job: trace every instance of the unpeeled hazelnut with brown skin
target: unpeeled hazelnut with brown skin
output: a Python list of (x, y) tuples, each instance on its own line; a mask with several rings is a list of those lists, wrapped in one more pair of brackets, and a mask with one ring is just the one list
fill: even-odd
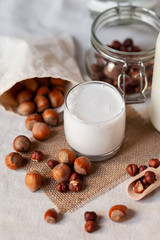
[(40, 173), (38, 171), (34, 170), (29, 172), (26, 174), (25, 181), (25, 183), (28, 188), (31, 192), (34, 192), (40, 188), (42, 184), (42, 177)]
[(76, 173), (72, 173), (69, 180), (70, 182), (77, 179), (80, 179), (81, 177), (78, 173), (74, 172)]
[(43, 157), (43, 153), (40, 151), (33, 151), (31, 154), (31, 159), (34, 161), (38, 162), (42, 161)]
[(35, 123), (38, 122), (42, 122), (42, 118), (41, 117), (38, 113), (36, 113), (29, 115), (26, 119), (25, 124), (26, 128), (31, 131), (32, 131), (32, 129)]
[(144, 176), (147, 182), (150, 184), (154, 183), (156, 181), (156, 177), (155, 173), (151, 171), (146, 171), (148, 172), (145, 172)]
[(68, 186), (66, 182), (62, 182), (56, 185), (56, 187), (57, 191), (62, 192), (66, 192), (68, 190)]
[(32, 130), (33, 136), (34, 138), (41, 141), (46, 139), (49, 135), (50, 133), (50, 129), (49, 127), (46, 123), (38, 122), (36, 123), (35, 123)]
[(147, 166), (145, 165), (141, 165), (139, 168), (139, 173), (140, 173), (146, 169), (147, 169)]
[(150, 159), (149, 162), (149, 166), (155, 168), (157, 168), (160, 164), (160, 163), (159, 159)]
[(129, 164), (126, 168), (127, 171), (130, 176), (134, 176), (138, 174), (138, 166), (135, 164)]
[(29, 101), (32, 100), (33, 96), (33, 94), (30, 90), (26, 89), (24, 90), (23, 90), (17, 94), (17, 100), (19, 104), (23, 102)]
[(58, 78), (50, 78), (50, 83), (55, 86), (56, 85), (65, 87), (64, 86), (66, 85), (66, 81), (62, 79)]
[(48, 223), (52, 224), (56, 223), (58, 219), (58, 215), (56, 210), (53, 208), (52, 209), (48, 209), (45, 214), (44, 216), (44, 220)]
[(62, 149), (59, 151), (58, 158), (60, 163), (62, 163), (73, 164), (75, 159), (76, 159), (76, 155), (75, 154), (72, 150), (68, 149)]
[(8, 154), (5, 159), (5, 163), (7, 167), (13, 170), (15, 170), (21, 167), (23, 163), (23, 159), (21, 155), (20, 154), (15, 152), (12, 152)]
[(58, 90), (52, 90), (48, 95), (49, 98), (51, 103), (51, 106), (54, 108), (60, 107), (63, 103), (64, 101), (64, 97), (62, 93)]
[(74, 180), (70, 181), (69, 185), (69, 189), (73, 192), (78, 192), (82, 190), (82, 181), (79, 179)]
[(36, 104), (37, 108), (37, 112), (42, 112), (48, 108), (49, 108), (49, 104), (50, 106), (49, 101), (50, 100), (46, 99), (48, 98), (42, 95), (37, 95), (34, 100), (34, 101)]
[(133, 191), (136, 193), (141, 194), (145, 189), (141, 181), (140, 180), (136, 182), (133, 187)]
[(50, 168), (51, 169), (52, 169), (59, 164), (56, 160), (49, 160), (48, 159), (47, 164)]
[(28, 102), (23, 102), (20, 104), (19, 105), (17, 109), (18, 113), (23, 116), (27, 116), (35, 112), (36, 107), (34, 102), (30, 101), (26, 101)]
[(124, 205), (114, 205), (116, 206), (112, 206), (109, 211), (109, 216), (111, 220), (116, 222), (120, 222), (124, 220), (128, 213), (128, 208)]
[(37, 92), (36, 91), (38, 87), (38, 84), (36, 80), (34, 79), (28, 79), (24, 81), (23, 80), (23, 85), (28, 89), (33, 92)]
[(90, 221), (88, 220), (95, 221), (96, 221), (97, 217), (97, 214), (93, 211), (88, 212), (90, 211), (84, 213), (84, 217), (85, 221)]
[(61, 163), (59, 164), (52, 169), (51, 174), (52, 176), (58, 183), (63, 182), (68, 180), (71, 174), (71, 170), (70, 170), (69, 166), (63, 163)]
[(29, 151), (29, 150), (31, 146), (31, 142), (29, 138), (23, 135), (20, 135), (16, 137), (13, 142), (13, 148), (15, 151), (24, 152)]
[(52, 126), (57, 126), (59, 122), (59, 116), (57, 112), (52, 109), (47, 109), (43, 112), (42, 117), (43, 119), (45, 123), (46, 123)]
[(90, 160), (86, 157), (85, 156), (81, 156), (81, 157), (75, 159), (74, 164), (74, 170), (81, 175), (85, 175), (89, 174), (89, 173), (91, 169), (91, 164)]
[(95, 221), (89, 221), (91, 220), (87, 221), (84, 228), (86, 232), (91, 233), (95, 230)]
[(39, 95), (44, 95), (45, 96), (46, 95), (47, 96), (50, 91), (48, 87), (46, 86), (42, 86), (38, 89), (36, 94)]

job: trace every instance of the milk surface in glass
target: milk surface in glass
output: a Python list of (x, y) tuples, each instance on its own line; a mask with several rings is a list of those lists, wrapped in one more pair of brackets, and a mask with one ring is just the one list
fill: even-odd
[(119, 92), (112, 86), (108, 84), (102, 82), (96, 81), (91, 82), (86, 82), (78, 85), (71, 89), (67, 96), (65, 100), (64, 121), (64, 125), (66, 138), (69, 145), (76, 151), (81, 154), (95, 156), (101, 155), (105, 155), (112, 152), (117, 150), (120, 146), (122, 142), (124, 137), (125, 127), (125, 104), (123, 99)]

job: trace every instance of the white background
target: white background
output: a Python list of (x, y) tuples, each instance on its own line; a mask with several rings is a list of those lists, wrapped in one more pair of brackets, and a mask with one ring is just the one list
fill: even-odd
[[(134, 240), (147, 240), (149, 239), (156, 240), (160, 239), (160, 217), (159, 213), (160, 207), (160, 188), (141, 201), (136, 202), (128, 198), (125, 192), (126, 181), (118, 185), (118, 186), (86, 204), (85, 206), (72, 213), (68, 213), (64, 214), (58, 223), (54, 225), (47, 224), (43, 219), (45, 211), (49, 208), (54, 207), (53, 203), (40, 191), (31, 194), (24, 184), (25, 172), (21, 170), (15, 171), (9, 170), (5, 165), (5, 156), (12, 151), (12, 144), (13, 140), (17, 135), (23, 134), (31, 138), (31, 133), (24, 128), (25, 118), (5, 111), (0, 106), (0, 240), (53, 240), (64, 239), (66, 240), (85, 239)], [(40, 35), (44, 36), (65, 33), (72, 35), (74, 37), (76, 46), (76, 56), (81, 72), (85, 74), (84, 58), (86, 49), (88, 45), (90, 36), (91, 19), (86, 7), (86, 0), (18, 0), (0, 0), (0, 35), (6, 35), (17, 36)], [(122, 223), (117, 223), (111, 222), (108, 216), (108, 211), (113, 204), (126, 204), (132, 213), (127, 221)], [(84, 220), (83, 215), (85, 211), (91, 211), (92, 209), (100, 216), (98, 222), (99, 228), (96, 232), (89, 234), (84, 231)], [(136, 107), (146, 119), (148, 117), (147, 108), (148, 104), (142, 104)], [(159, 5), (156, 10), (160, 9)]]

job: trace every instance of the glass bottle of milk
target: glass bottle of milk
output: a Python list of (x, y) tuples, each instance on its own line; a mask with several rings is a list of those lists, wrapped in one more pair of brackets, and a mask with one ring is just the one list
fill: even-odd
[(152, 84), (151, 95), (151, 102), (149, 112), (150, 119), (152, 123), (156, 130), (160, 132), (160, 33), (159, 33), (156, 44), (155, 53), (154, 67), (153, 74)]

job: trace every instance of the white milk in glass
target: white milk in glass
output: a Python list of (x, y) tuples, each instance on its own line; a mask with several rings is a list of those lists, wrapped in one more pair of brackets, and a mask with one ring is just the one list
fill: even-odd
[(151, 100), (150, 109), (149, 113), (150, 119), (154, 127), (160, 132), (160, 33), (159, 33), (156, 44), (155, 53), (154, 67), (153, 72), (152, 86), (151, 93)]
[(64, 119), (64, 123), (65, 133), (67, 141), (71, 148), (81, 155), (81, 154), (96, 157), (100, 156), (105, 159), (115, 154), (121, 145), (124, 137), (125, 127), (125, 105), (124, 100), (116, 88), (115, 88), (109, 84), (97, 81), (90, 81), (78, 85), (72, 88), (66, 97), (65, 102)]

